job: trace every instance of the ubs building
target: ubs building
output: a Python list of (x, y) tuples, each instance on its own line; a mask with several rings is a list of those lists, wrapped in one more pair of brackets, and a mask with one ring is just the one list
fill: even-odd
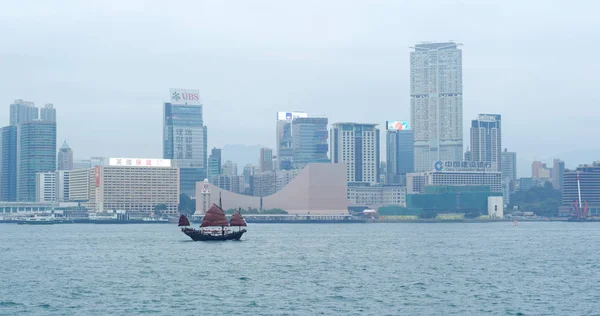
[(193, 89), (170, 89), (170, 102), (165, 102), (163, 110), (163, 158), (172, 160), (174, 166), (180, 168), (180, 193), (189, 195), (194, 198), (196, 189), (196, 182), (202, 182), (207, 176), (206, 172), (207, 160), (207, 148), (206, 127), (203, 123), (202, 105), (199, 96), (199, 90)]

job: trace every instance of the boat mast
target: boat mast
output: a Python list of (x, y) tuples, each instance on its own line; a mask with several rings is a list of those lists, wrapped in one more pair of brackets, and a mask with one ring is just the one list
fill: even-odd
[(577, 179), (578, 197), (578, 202), (579, 208), (581, 211), (582, 205), (581, 195), (580, 184), (580, 175), (578, 170), (577, 173)]

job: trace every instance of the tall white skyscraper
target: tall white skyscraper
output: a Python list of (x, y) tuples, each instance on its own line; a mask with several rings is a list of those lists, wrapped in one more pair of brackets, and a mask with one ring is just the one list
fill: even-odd
[(341, 123), (337, 123), (332, 126), (330, 133), (330, 150), (332, 163), (342, 163), (346, 164), (347, 169), (347, 182), (366, 182), (372, 184), (379, 182), (380, 144), (380, 140), (379, 129), (376, 128), (377, 124)]
[(462, 84), (462, 51), (458, 48), (459, 44), (452, 42), (445, 42), (441, 43), (423, 43), (416, 45), (410, 55), (410, 70), (411, 118), (414, 134), (415, 172), (431, 170), (435, 161), (441, 160), (462, 161), (463, 152)]

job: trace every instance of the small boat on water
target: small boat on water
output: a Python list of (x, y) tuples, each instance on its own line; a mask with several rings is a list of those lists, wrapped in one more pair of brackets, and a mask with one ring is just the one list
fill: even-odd
[[(199, 229), (189, 228), (190, 224), (189, 221), (185, 215), (181, 215), (180, 217), (178, 226), (184, 226), (181, 231), (195, 241), (214, 241), (239, 240), (246, 231), (243, 227), (247, 226), (246, 222), (238, 211), (235, 211), (228, 223), (224, 210), (215, 204), (213, 204), (204, 216), (204, 217)], [(237, 226), (238, 230), (230, 229), (234, 227)]]

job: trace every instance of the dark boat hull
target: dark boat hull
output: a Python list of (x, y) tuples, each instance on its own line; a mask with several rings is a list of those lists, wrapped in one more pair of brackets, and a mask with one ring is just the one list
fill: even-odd
[(246, 228), (239, 231), (233, 232), (223, 235), (211, 235), (203, 233), (198, 230), (190, 228), (182, 228), (182, 232), (188, 236), (194, 241), (218, 241), (235, 240), (239, 240), (246, 231)]

